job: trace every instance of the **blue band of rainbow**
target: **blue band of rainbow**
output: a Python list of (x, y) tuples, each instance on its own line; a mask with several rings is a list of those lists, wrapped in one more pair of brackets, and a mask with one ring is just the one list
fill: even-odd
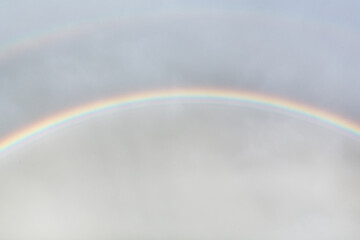
[(283, 99), (266, 95), (247, 92), (213, 89), (190, 89), (186, 90), (169, 90), (142, 92), (140, 93), (117, 97), (99, 101), (72, 109), (50, 117), (29, 126), (5, 138), (0, 141), (0, 156), (12, 149), (26, 142), (30, 141), (41, 134), (45, 134), (51, 130), (97, 114), (113, 109), (123, 109), (127, 107), (133, 107), (150, 104), (171, 102), (173, 100), (195, 102), (201, 101), (206, 102), (214, 102), (224, 104), (235, 104), (241, 106), (248, 106), (268, 108), (290, 114), (294, 114), (304, 118), (326, 124), (328, 126), (332, 126), (358, 138), (360, 137), (360, 126), (349, 120), (321, 110)]

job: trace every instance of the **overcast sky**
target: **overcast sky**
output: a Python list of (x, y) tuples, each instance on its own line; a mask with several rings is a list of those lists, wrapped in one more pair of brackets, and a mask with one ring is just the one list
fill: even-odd
[[(0, 180), (0, 239), (8, 239), (149, 239), (360, 239), (359, 177), (360, 143), (328, 128), (268, 110), (201, 104), (178, 103), (173, 105), (149, 107), (106, 114), (54, 132), (1, 157)], [(169, 88), (219, 88), (245, 90), (273, 95), (317, 107), (360, 122), (360, 30), (359, 1), (339, 1), (157, 1), (13, 0), (0, 2), (0, 136), (4, 136), (45, 117), (76, 106), (101, 99), (146, 90)]]

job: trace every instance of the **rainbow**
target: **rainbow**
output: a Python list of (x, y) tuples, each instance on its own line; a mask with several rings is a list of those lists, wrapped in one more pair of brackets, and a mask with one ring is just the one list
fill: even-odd
[(241, 17), (245, 19), (259, 19), (265, 22), (282, 23), (288, 23), (305, 24), (309, 26), (314, 26), (322, 30), (327, 31), (331, 29), (336, 31), (337, 35), (341, 36), (345, 35), (350, 36), (354, 39), (359, 37), (358, 32), (343, 28), (336, 25), (317, 21), (311, 21), (307, 19), (299, 19), (293, 16), (288, 16), (285, 14), (275, 14), (268, 11), (256, 9), (244, 9), (234, 8), (232, 9), (224, 9), (213, 11), (209, 9), (205, 11), (199, 12), (199, 10), (188, 10), (184, 12), (172, 11), (154, 15), (150, 13), (140, 15), (130, 14), (119, 16), (108, 16), (104, 18), (87, 19), (72, 23), (52, 27), (52, 28), (22, 36), (2, 42), (0, 40), (0, 62), (5, 61), (12, 57), (32, 49), (43, 47), (62, 40), (71, 40), (79, 36), (83, 36), (101, 29), (109, 29), (119, 27), (126, 27), (132, 24), (157, 23), (183, 19), (187, 19), (202, 17)]
[(182, 102), (186, 101), (191, 103), (198, 102), (227, 104), (239, 106), (247, 106), (264, 108), (268, 108), (314, 121), (326, 124), (358, 138), (360, 137), (360, 126), (351, 121), (336, 115), (308, 106), (283, 99), (267, 95), (248, 92), (214, 89), (186, 89), (184, 90), (169, 90), (142, 92), (137, 94), (132, 94), (108, 99), (99, 101), (75, 108), (55, 115), (33, 124), (7, 137), (0, 141), (0, 156), (12, 149), (54, 129), (73, 123), (110, 110), (114, 110), (130, 108), (154, 104), (173, 103), (173, 100)]

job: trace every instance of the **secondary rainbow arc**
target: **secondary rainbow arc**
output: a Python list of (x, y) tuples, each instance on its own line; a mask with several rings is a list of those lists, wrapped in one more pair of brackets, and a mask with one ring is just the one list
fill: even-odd
[(346, 28), (342, 28), (337, 25), (316, 21), (311, 21), (307, 19), (300, 19), (293, 16), (289, 16), (285, 14), (274, 13), (270, 11), (249, 8), (247, 9), (231, 8), (233, 9), (218, 9), (215, 11), (208, 9), (204, 12), (199, 12), (199, 9), (189, 10), (184, 12), (176, 11), (165, 12), (161, 14), (151, 14), (151, 13), (139, 15), (133, 14), (108, 16), (104, 18), (86, 19), (76, 22), (69, 23), (57, 26), (41, 31), (29, 33), (27, 35), (19, 36), (13, 39), (9, 39), (4, 42), (0, 42), (0, 61), (3, 61), (14, 55), (25, 52), (25, 50), (46, 46), (47, 44), (56, 42), (62, 39), (71, 39), (77, 36), (81, 36), (87, 33), (93, 32), (99, 29), (109, 28), (122, 25), (122, 26), (126, 26), (132, 23), (142, 23), (152, 21), (158, 21), (162, 20), (164, 22), (178, 18), (178, 19), (195, 16), (199, 16), (203, 17), (210, 16), (232, 16), (259, 19), (267, 22), (271, 21), (282, 22), (293, 22), (310, 26), (315, 26), (321, 29), (331, 29), (337, 31), (337, 35), (351, 35), (355, 38), (359, 37), (358, 32)]
[(32, 139), (41, 134), (46, 133), (53, 129), (75, 121), (81, 119), (103, 112), (109, 109), (131, 107), (138, 106), (142, 104), (151, 104), (161, 102), (166, 102), (172, 100), (185, 100), (196, 101), (201, 100), (206, 102), (213, 101), (225, 104), (244, 104), (254, 106), (259, 106), (278, 110), (315, 120), (340, 129), (356, 137), (360, 137), (360, 125), (349, 120), (331, 113), (308, 106), (302, 104), (279, 98), (262, 94), (229, 90), (209, 89), (189, 89), (185, 90), (167, 90), (143, 92), (102, 100), (72, 109), (50, 117), (36, 123), (32, 124), (25, 128), (0, 140), (0, 156), (12, 149)]

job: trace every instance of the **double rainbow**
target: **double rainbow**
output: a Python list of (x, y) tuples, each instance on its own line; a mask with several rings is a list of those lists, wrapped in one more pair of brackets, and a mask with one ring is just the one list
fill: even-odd
[[(60, 113), (33, 124), (0, 140), (0, 156), (12, 149), (54, 129), (74, 122), (106, 111), (110, 109), (121, 109), (125, 108), (158, 103), (168, 103), (174, 100), (194, 102), (213, 102), (227, 104), (232, 104), (242, 106), (249, 105), (253, 107), (257, 107), (269, 108), (289, 114), (293, 114), (302, 118), (316, 121), (343, 131), (354, 137), (360, 138), (360, 126), (354, 122), (327, 112), (308, 106), (272, 96), (247, 92), (234, 91), (214, 89), (207, 90), (203, 89), (192, 89), (188, 90), (167, 90), (146, 92), (103, 100)], [(52, 31), (48, 31), (29, 36), (25, 36), (21, 39), (0, 45), (0, 62), (27, 49), (31, 49), (38, 46), (42, 46), (49, 42), (54, 42), (64, 37), (75, 36), (96, 30), (97, 28), (112, 27), (118, 25), (132, 23), (134, 18), (112, 18), (102, 21), (95, 20), (72, 25), (68, 27), (56, 28)], [(242, 12), (240, 16), (247, 17), (253, 16), (280, 21), (285, 20), (284, 17), (276, 16), (262, 12)], [(176, 14), (172, 13), (164, 17), (183, 17), (180, 13)], [(147, 21), (151, 19), (156, 21), (157, 18), (146, 17), (142, 16), (142, 19)], [(233, 11), (234, 16), (239, 16), (239, 11)], [(197, 16), (198, 12), (194, 12), (192, 16)], [(209, 12), (210, 16), (215, 13)], [(228, 11), (226, 15), (230, 15)]]
[(96, 102), (75, 108), (47, 118), (42, 121), (33, 124), (9, 136), (0, 141), (0, 156), (12, 149), (31, 140), (40, 135), (45, 134), (54, 129), (74, 122), (80, 120), (111, 110), (115, 110), (136, 107), (144, 105), (171, 103), (173, 100), (183, 102), (197, 102), (227, 104), (242, 106), (250, 106), (255, 107), (268, 108), (314, 121), (326, 124), (358, 138), (360, 137), (360, 126), (353, 122), (341, 117), (312, 107), (275, 97), (266, 95), (247, 92), (213, 89), (191, 89), (187, 90), (173, 90), (153, 91), (117, 97)]

